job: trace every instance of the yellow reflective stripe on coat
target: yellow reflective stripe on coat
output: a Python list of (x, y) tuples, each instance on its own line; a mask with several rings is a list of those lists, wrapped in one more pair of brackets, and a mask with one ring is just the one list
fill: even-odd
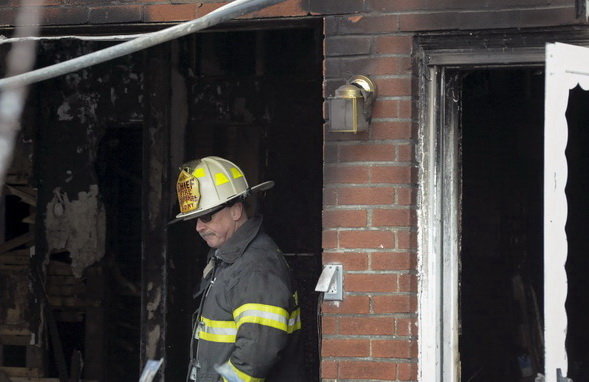
[(228, 361), (224, 366), (225, 369), (225, 365), (229, 365), (230, 369), (229, 370), (233, 374), (229, 376), (228, 375), (229, 379), (224, 376), (223, 377), (223, 381), (226, 382), (235, 381), (236, 379), (240, 382), (264, 382), (266, 378), (258, 378), (250, 376), (247, 374), (236, 368), (231, 362), (232, 361)]
[(213, 342), (232, 343), (236, 343), (237, 329), (237, 324), (233, 321), (219, 321), (208, 319), (202, 316), (199, 324), (195, 338)]
[(295, 310), (291, 315), (285, 309), (270, 305), (249, 303), (251, 304), (245, 304), (233, 311), (233, 316), (238, 328), (245, 323), (257, 324), (275, 328), (291, 334), (294, 330), (300, 329), (301, 325), (300, 318), (300, 309)]
[(289, 320), (288, 329), (288, 333), (291, 333), (297, 330), (301, 329), (301, 327), (300, 308), (297, 308), (296, 310), (291, 313)]

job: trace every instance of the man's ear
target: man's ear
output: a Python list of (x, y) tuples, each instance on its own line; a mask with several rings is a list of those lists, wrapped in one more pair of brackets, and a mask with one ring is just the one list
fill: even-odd
[(230, 207), (230, 212), (231, 216), (234, 221), (237, 221), (241, 219), (244, 213), (244, 207), (242, 203), (238, 202), (237, 202)]

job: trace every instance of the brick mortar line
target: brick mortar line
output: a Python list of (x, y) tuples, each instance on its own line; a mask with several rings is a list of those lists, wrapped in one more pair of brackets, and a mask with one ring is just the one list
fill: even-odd
[[(349, 55), (344, 54), (342, 55), (329, 55), (324, 57), (325, 59), (338, 60), (347, 60), (362, 59), (395, 58), (407, 58), (411, 59), (414, 56), (410, 53), (406, 54), (407, 53), (368, 53), (364, 54), (360, 53), (361, 54)], [(329, 38), (332, 39), (336, 39), (336, 35)], [(350, 36), (349, 34), (345, 37)], [(342, 37), (338, 35), (337, 37)], [(390, 37), (395, 37), (394, 35)]]
[[(396, 164), (400, 164), (397, 166), (384, 166), (387, 167), (413, 167), (419, 163), (415, 161), (397, 161), (393, 162), (387, 161), (378, 162), (370, 161), (372, 162), (360, 161), (344, 161), (342, 162), (330, 162), (329, 166), (333, 163), (344, 164), (348, 164), (363, 165), (365, 166), (370, 163), (370, 167), (378, 166), (380, 164), (385, 163), (389, 164), (393, 163)], [(394, 146), (398, 146), (400, 145), (396, 145)]]
[[(405, 167), (413, 163), (413, 161), (401, 160), (363, 160), (359, 159), (355, 160), (347, 160), (343, 159), (342, 161), (334, 162), (327, 162), (326, 167), (341, 167), (342, 164), (363, 164), (372, 167), (384, 164), (390, 165), (396, 165), (392, 167)], [(412, 146), (416, 144), (415, 142), (408, 141), (386, 142), (378, 140), (376, 141), (369, 141), (368, 143), (362, 142), (356, 142), (346, 141), (340, 144), (338, 143), (331, 147), (347, 147), (354, 146), (358, 147), (369, 148), (372, 146), (382, 146), (384, 145), (393, 147), (408, 146)]]
[[(346, 18), (359, 16), (366, 17), (392, 16), (405, 15), (438, 14), (461, 12), (459, 13), (468, 13), (479, 14), (493, 12), (493, 13), (519, 11), (549, 10), (575, 8), (575, 4), (571, 5), (559, 5), (537, 6), (518, 6), (510, 8), (486, 8), (482, 9), (464, 8), (425, 9), (406, 10), (398, 11), (386, 12), (375, 10), (365, 10), (352, 14), (330, 14), (324, 15), (325, 17), (342, 18), (342, 19)], [(406, 33), (410, 35), (412, 34), (409, 32), (398, 32), (401, 33)]]
[(322, 232), (361, 232), (374, 231), (381, 232), (385, 231), (396, 232), (414, 232), (411, 230), (412, 224), (410, 225), (381, 225), (359, 226), (347, 227), (343, 226), (330, 228), (324, 228)]
[[(408, 74), (377, 74), (379, 75), (372, 74), (368, 75), (373, 79), (412, 79), (413, 77), (414, 76), (410, 73), (406, 73)], [(340, 79), (345, 80), (348, 78), (340, 76), (336, 76), (338, 77), (326, 77), (327, 80), (331, 80)], [(339, 57), (341, 56), (336, 56)]]
[[(368, 181), (365, 183), (349, 183), (343, 182), (326, 181), (324, 184), (324, 189), (330, 189), (353, 188), (364, 188), (368, 187), (373, 188), (417, 188), (418, 184), (410, 182), (398, 183), (372, 183)], [(413, 168), (415, 167), (412, 163), (402, 167), (408, 167)], [(397, 203), (391, 203), (389, 204), (378, 204), (381, 205), (397, 205)], [(366, 206), (363, 204), (358, 204), (358, 206)], [(376, 204), (367, 204), (371, 206)], [(349, 206), (351, 204), (344, 204)]]
[(411, 226), (405, 225), (383, 225), (385, 226), (369, 225), (371, 226), (349, 227), (334, 227), (333, 229), (341, 231), (349, 231), (347, 230), (356, 231), (364, 231), (369, 230), (365, 228), (374, 228), (371, 230), (382, 231), (391, 231), (398, 232), (398, 228), (402, 228), (406, 229), (410, 227)]
[(406, 74), (388, 74), (374, 75), (370, 75), (371, 78), (378, 79), (410, 79), (412, 78), (412, 74), (410, 73)]
[[(348, 33), (339, 31), (335, 31), (335, 33), (331, 33), (331, 31), (323, 35), (330, 38), (338, 36), (341, 37), (354, 36), (352, 37), (361, 36), (368, 36), (377, 37), (384, 36), (407, 37), (412, 37), (419, 32), (411, 31), (402, 31), (397, 28), (399, 27), (393, 27), (397, 29), (391, 29), (379, 31), (369, 32), (371, 33), (352, 31)], [(337, 15), (327, 15), (323, 18), (333, 18), (338, 17)], [(378, 16), (386, 16), (391, 14), (380, 13)]]
[[(361, 253), (371, 254), (388, 253), (392, 255), (402, 255), (406, 254), (411, 255), (416, 255), (419, 253), (414, 250), (392, 249), (383, 249), (365, 248), (367, 249), (362, 249)], [(334, 255), (350, 253), (354, 254), (358, 253), (358, 251), (347, 249), (340, 249), (342, 250), (334, 249), (324, 250), (323, 253), (325, 254)]]
[[(385, 31), (372, 32), (361, 34), (363, 33), (354, 32), (350, 33), (340, 32), (339, 31), (334, 34), (325, 34), (324, 36), (328, 37), (335, 36), (356, 36), (360, 35), (377, 37), (386, 36), (396, 36), (396, 33), (398, 33), (398, 26), (394, 26), (395, 30), (390, 29)], [(420, 32), (416, 31), (411, 31), (409, 32), (405, 32), (409, 34), (408, 35), (412, 36)], [(341, 57), (339, 56), (325, 56), (328, 57)]]
[(407, 138), (401, 139), (388, 139), (365, 141), (337, 141), (339, 142), (329, 141), (324, 144), (328, 147), (334, 147), (357, 146), (368, 146), (382, 144), (417, 144), (417, 141), (415, 139)]
[[(356, 188), (364, 188), (368, 187), (373, 188), (395, 188), (412, 189), (416, 189), (418, 185), (417, 183), (324, 183), (324, 189), (333, 189)], [(370, 204), (366, 205), (362, 204), (346, 204), (346, 206), (384, 206), (399, 205), (396, 203), (391, 203), (389, 204)]]
[[(347, 206), (337, 207), (332, 206), (324, 208), (323, 207), (323, 211), (358, 211), (358, 208), (354, 208), (353, 206), (345, 205)], [(417, 210), (415, 206), (409, 205), (404, 205), (396, 206), (398, 205), (394, 205), (387, 208), (385, 209), (390, 210), (397, 210), (401, 211), (410, 210)]]
[[(405, 206), (404, 204), (393, 203), (389, 205), (354, 205), (346, 204), (341, 206), (341, 210), (350, 211), (358, 210), (375, 209), (388, 209), (392, 206)], [(368, 226), (362, 226), (358, 227), (324, 227), (322, 231), (333, 231), (342, 228), (350, 228), (354, 230), (365, 227), (370, 227)], [(415, 207), (415, 211), (419, 211), (418, 210), (417, 204), (411, 204), (406, 206), (414, 207)], [(377, 226), (380, 227), (388, 227), (386, 228), (395, 227), (409, 227), (407, 226)], [(339, 206), (335, 205), (336, 206), (330, 204), (331, 208), (334, 208), (333, 211), (336, 211)]]
[[(334, 38), (357, 37), (373, 37), (377, 35), (380, 36), (384, 34), (396, 37), (414, 37), (416, 32), (408, 31), (398, 31), (390, 30), (385, 32), (367, 33), (369, 34), (359, 32), (355, 32), (347, 34), (329, 34), (324, 36), (330, 38)], [(328, 15), (325, 17), (337, 17), (337, 15)], [(381, 13), (378, 15), (389, 15), (386, 13)]]
[(349, 274), (370, 275), (394, 274), (401, 275), (408, 275), (415, 274), (415, 270), (408, 269), (406, 270), (344, 270), (344, 274)]
[[(376, 100), (399, 101), (413, 101), (414, 97), (411, 95), (400, 95), (396, 96), (385, 96), (377, 97)], [(348, 79), (346, 78), (341, 78), (344, 83)], [(377, 91), (378, 93), (378, 88)]]
[[(415, 145), (418, 143), (412, 139), (377, 139), (379, 140), (365, 141), (352, 141), (332, 142), (326, 143), (326, 146), (331, 147), (348, 147), (352, 146), (361, 147), (367, 147), (379, 145), (397, 146), (408, 145)], [(353, 162), (369, 163), (379, 163), (382, 161), (368, 161), (358, 160)], [(381, 162), (402, 163), (406, 161), (393, 161), (389, 160), (387, 161), (383, 161)], [(345, 161), (347, 162), (351, 162), (353, 161)]]
[[(322, 316), (330, 318), (339, 318), (339, 317), (348, 319), (353, 318), (368, 318), (373, 317), (373, 314), (367, 314), (363, 316), (356, 316), (348, 314), (337, 314), (334, 313), (330, 314), (323, 314)], [(392, 319), (411, 320), (415, 320), (415, 328), (417, 328), (417, 320), (418, 318), (416, 314), (415, 316), (407, 317), (391, 317)], [(359, 335), (358, 334), (344, 335), (342, 333), (342, 336), (350, 337), (353, 336), (365, 336), (370, 337), (374, 336), (373, 334)], [(413, 336), (417, 339), (418, 335)]]
[[(413, 97), (411, 96), (383, 96), (381, 97), (377, 97), (376, 100), (387, 101), (413, 101)], [(378, 88), (377, 91), (378, 93)]]
[(366, 227), (336, 227), (322, 230), (325, 232), (327, 231), (350, 232), (359, 232), (376, 231), (380, 232), (381, 231), (404, 232), (410, 232), (414, 231), (417, 232), (417, 229), (411, 229), (415, 227), (407, 226), (383, 226), (384, 230), (379, 227)]
[[(420, 292), (414, 292), (345, 292), (346, 296), (367, 297), (371, 297), (394, 296), (418, 296)], [(392, 314), (418, 314), (412, 312), (408, 313), (404, 312), (402, 313), (389, 313)]]
[(571, 5), (564, 5), (542, 6), (536, 6), (524, 7), (524, 6), (509, 8), (497, 8), (475, 9), (471, 8), (461, 9), (454, 9), (426, 10), (414, 10), (394, 12), (388, 12), (370, 13), (375, 16), (386, 16), (405, 15), (438, 14), (461, 13), (480, 14), (492, 12), (493, 13), (506, 13), (516, 11), (526, 11), (549, 10), (553, 10), (575, 8), (575, 4)]
[[(344, 291), (346, 296), (359, 297), (407, 297), (418, 296), (420, 292), (348, 292)], [(401, 312), (399, 313), (386, 313), (389, 314), (418, 314), (415, 312)], [(370, 312), (365, 314), (370, 315)]]
[[(383, 380), (381, 379), (355, 379), (329, 378), (322, 378), (321, 381), (324, 382), (376, 382), (383, 382)], [(400, 381), (397, 379), (391, 381), (394, 382), (417, 382), (417, 380), (404, 380)]]
[(377, 314), (373, 313), (362, 313), (364, 314), (356, 313), (329, 313), (321, 312), (321, 316), (330, 317), (360, 318), (384, 318), (407, 319), (418, 319), (418, 313), (409, 313), (405, 312), (397, 313), (381, 313)]
[[(334, 381), (341, 382), (383, 382), (383, 380), (381, 379), (356, 379), (328, 378), (322, 378), (321, 381), (324, 382), (336, 382)], [(404, 380), (401, 382), (417, 382), (417, 380)], [(396, 379), (391, 382), (396, 382), (400, 380)]]
[[(341, 382), (383, 382), (383, 380), (381, 379), (352, 379), (332, 378), (322, 378), (321, 381), (324, 382), (336, 382), (334, 381)], [(417, 380), (404, 380), (400, 382), (417, 382)], [(396, 382), (400, 380), (396, 379), (391, 382)]]
[[(383, 144), (397, 145), (404, 144), (409, 144), (416, 145), (419, 143), (417, 138), (385, 138), (381, 139), (371, 139), (367, 141), (363, 140), (354, 140), (332, 141), (326, 141), (324, 145), (328, 147), (353, 146), (367, 146)], [(391, 127), (390, 130), (401, 129), (405, 127), (396, 128), (395, 127)], [(365, 163), (375, 162), (373, 161), (362, 161)], [(329, 165), (331, 162), (326, 163)]]
[[(390, 249), (377, 249), (372, 248), (368, 249), (363, 249), (361, 253), (365, 253), (369, 254), (378, 253), (403, 254), (417, 254), (417, 250), (412, 250)], [(346, 249), (336, 250), (338, 249), (325, 249), (321, 252), (329, 254), (353, 253), (358, 253), (357, 251)]]
[[(406, 165), (398, 165), (400, 163), (405, 163), (407, 162), (391, 161), (358, 161), (355, 163), (361, 163), (365, 165), (367, 165), (371, 167), (375, 167), (375, 165), (379, 166), (386, 165), (390, 165), (387, 167), (406, 167)], [(326, 164), (325, 167), (352, 167), (356, 165), (347, 165), (352, 162), (344, 162), (344, 163), (336, 165), (329, 163)], [(355, 144), (355, 145), (360, 146), (365, 146), (370, 145), (372, 144), (356, 143)], [(353, 141), (352, 143), (348, 145), (354, 145)], [(395, 165), (397, 166), (389, 166), (391, 165)]]
[(413, 118), (395, 118), (387, 117), (383, 117), (381, 118), (373, 118), (372, 120), (373, 124), (375, 122), (406, 122), (415, 123), (419, 121), (415, 120), (411, 119)]
[[(322, 357), (322, 360), (339, 361), (374, 361), (390, 363), (398, 363), (401, 361), (404, 363), (417, 363), (417, 356), (409, 358), (401, 358), (379, 357), (363, 357), (351, 356), (349, 357)], [(406, 362), (410, 360), (412, 362)], [(338, 381), (342, 381), (339, 378)], [(357, 379), (353, 381), (358, 381)]]
[(393, 334), (388, 335), (386, 334), (380, 334), (376, 335), (368, 334), (349, 334), (351, 335), (343, 334), (323, 334), (322, 338), (329, 338), (346, 340), (351, 339), (357, 339), (361, 340), (366, 339), (389, 340), (402, 340), (407, 341), (416, 340), (418, 336), (401, 336)]
[[(402, 96), (382, 96), (378, 97), (378, 95), (375, 99), (375, 103), (377, 101), (413, 101), (413, 96), (411, 95), (406, 95)], [(400, 97), (402, 97), (405, 99), (401, 99)], [(394, 98), (396, 97), (399, 97), (399, 98)], [(378, 88), (377, 91), (378, 93)]]
[[(373, 167), (392, 167), (411, 168), (416, 168), (418, 162), (416, 161), (390, 162), (391, 161), (375, 162), (351, 161), (346, 161), (342, 162), (330, 162), (330, 166), (334, 163), (341, 164), (349, 164), (360, 167), (366, 166)], [(382, 166), (382, 165), (386, 163), (386, 165)], [(396, 165), (390, 165), (394, 163)]]

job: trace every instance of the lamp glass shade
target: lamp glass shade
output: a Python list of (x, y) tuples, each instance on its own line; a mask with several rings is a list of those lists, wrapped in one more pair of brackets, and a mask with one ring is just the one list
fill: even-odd
[(367, 130), (368, 126), (368, 122), (364, 117), (363, 109), (364, 105), (364, 100), (361, 98), (344, 98), (334, 97), (330, 99), (329, 106), (330, 130), (334, 132), (354, 132), (354, 133)]

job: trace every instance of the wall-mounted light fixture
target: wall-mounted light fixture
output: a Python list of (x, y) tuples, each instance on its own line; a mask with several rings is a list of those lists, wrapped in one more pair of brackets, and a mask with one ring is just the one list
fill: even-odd
[(376, 92), (375, 84), (368, 77), (361, 75), (357, 75), (350, 78), (346, 84), (337, 88), (333, 97), (328, 98), (329, 116), (329, 131), (336, 132), (358, 132), (367, 130), (370, 122), (372, 111), (372, 105)]

